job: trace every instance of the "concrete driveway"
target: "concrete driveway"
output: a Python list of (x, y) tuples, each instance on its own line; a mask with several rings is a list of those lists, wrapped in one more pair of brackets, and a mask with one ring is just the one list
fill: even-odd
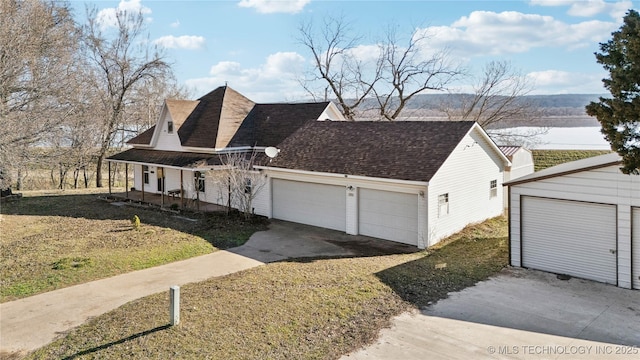
[(490, 359), (500, 358), (519, 359), (640, 359), (640, 291), (623, 289), (582, 279), (559, 280), (552, 274), (522, 269), (507, 269), (497, 276), (457, 293), (452, 293), (449, 297), (419, 312), (405, 313), (395, 318), (391, 328), (382, 331), (376, 343), (359, 351), (343, 357), (342, 360), (365, 359)]

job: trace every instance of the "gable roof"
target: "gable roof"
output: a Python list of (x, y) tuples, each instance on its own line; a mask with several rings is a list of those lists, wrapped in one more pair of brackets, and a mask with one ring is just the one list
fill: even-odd
[[(181, 145), (189, 148), (218, 149), (233, 147), (260, 146), (274, 146), (280, 143), (307, 122), (317, 120), (329, 106), (331, 102), (305, 103), (284, 103), (256, 104), (231, 88), (224, 86), (214, 90), (195, 101), (187, 100), (165, 100), (165, 106), (171, 117), (177, 130)], [(155, 131), (157, 127), (155, 125), (127, 142), (132, 145), (152, 145)]]
[(415, 181), (429, 181), (464, 137), (476, 126), (476, 122), (464, 121), (445, 121), (355, 122), (346, 122), (316, 121), (307, 124), (279, 145), (281, 152), (268, 166), (272, 167), (321, 172)]
[(298, 103), (256, 104), (229, 143), (228, 147), (255, 146), (276, 146), (301, 127), (308, 122), (317, 120), (322, 113), (328, 106), (330, 102), (320, 102), (318, 103)]
[(616, 153), (611, 153), (561, 164), (526, 175), (505, 183), (502, 185), (509, 186), (549, 178), (575, 173), (585, 171), (621, 164), (622, 158)]

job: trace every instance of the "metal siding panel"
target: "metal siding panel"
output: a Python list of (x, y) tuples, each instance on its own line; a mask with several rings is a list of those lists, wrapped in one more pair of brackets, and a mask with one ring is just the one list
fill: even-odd
[(359, 221), (358, 225), (360, 234), (418, 246), (418, 195), (360, 188), (359, 191)]
[(612, 284), (617, 284), (616, 254), (609, 250), (616, 250), (616, 206), (610, 205), (531, 197), (521, 197), (522, 223), (522, 266), (556, 273), (565, 274)]
[(301, 182), (278, 179), (273, 179), (273, 206), (272, 210), (274, 218), (289, 221), (338, 230), (342, 231), (346, 231), (346, 197), (345, 188), (340, 186)]
[(631, 224), (632, 228), (632, 280), (632, 285), (634, 289), (640, 289), (640, 208), (635, 208), (635, 206), (632, 210), (632, 220)]

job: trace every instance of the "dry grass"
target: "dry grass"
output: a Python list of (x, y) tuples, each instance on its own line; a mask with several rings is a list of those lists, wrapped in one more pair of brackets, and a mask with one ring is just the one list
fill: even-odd
[(605, 150), (533, 150), (532, 153), (534, 161), (535, 171), (539, 171), (549, 167), (572, 161), (601, 155), (611, 153), (611, 151)]
[(182, 297), (181, 325), (168, 327), (168, 293), (159, 294), (138, 300), (97, 318), (70, 332), (63, 338), (31, 354), (29, 359), (91, 359), (98, 358), (121, 359), (334, 359), (375, 340), (380, 329), (389, 325), (392, 317), (414, 306), (421, 306), (446, 297), (448, 292), (459, 290), (493, 274), (507, 264), (506, 220), (499, 218), (466, 229), (438, 249), (412, 254), (332, 259), (316, 259), (275, 263), (223, 277), (185, 286), (181, 289)]
[[(36, 192), (25, 192), (23, 199), (2, 204), (0, 244), (2, 248), (0, 268), (0, 300), (4, 302), (76, 284), (159, 265), (211, 252), (219, 248), (241, 244), (254, 232), (266, 227), (264, 221), (244, 222), (240, 216), (214, 215), (188, 215), (199, 220), (194, 222), (178, 218), (172, 213), (148, 209), (114, 206), (99, 199), (94, 191)], [(136, 231), (130, 222), (134, 215), (138, 215), (142, 225)]]

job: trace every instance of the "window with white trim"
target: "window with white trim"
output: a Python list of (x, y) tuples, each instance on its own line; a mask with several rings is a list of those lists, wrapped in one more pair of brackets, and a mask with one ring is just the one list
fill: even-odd
[(251, 179), (247, 178), (246, 180), (245, 178), (245, 188), (244, 193), (247, 194), (251, 194), (252, 192), (252, 183)]
[(490, 183), (490, 198), (498, 197), (497, 196), (497, 180), (491, 180)]
[(448, 214), (449, 212), (449, 197), (448, 193), (446, 193), (438, 196), (438, 217), (441, 217)]
[(145, 165), (142, 166), (143, 174), (143, 178), (144, 184), (149, 184), (149, 166)]
[(168, 121), (167, 126), (167, 132), (171, 134), (172, 132), (173, 134), (174, 129), (174, 125), (173, 121)]

